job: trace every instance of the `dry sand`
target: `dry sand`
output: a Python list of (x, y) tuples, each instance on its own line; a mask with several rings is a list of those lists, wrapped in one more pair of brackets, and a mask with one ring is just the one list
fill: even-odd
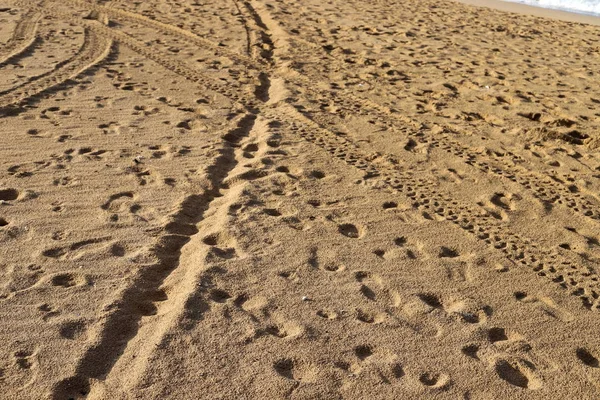
[(0, 1), (0, 341), (0, 398), (18, 399), (600, 399), (600, 291), (597, 271), (600, 259), (600, 27), (508, 13), (441, 0), (295, 0), (11, 1)]
[(514, 2), (510, 0), (505, 1), (501, 0), (456, 0), (462, 3), (482, 7), (491, 8), (507, 12), (524, 14), (547, 18), (572, 22), (582, 23), (594, 25), (600, 25), (600, 18), (586, 14), (575, 13), (554, 9), (548, 9), (540, 7), (536, 7)]

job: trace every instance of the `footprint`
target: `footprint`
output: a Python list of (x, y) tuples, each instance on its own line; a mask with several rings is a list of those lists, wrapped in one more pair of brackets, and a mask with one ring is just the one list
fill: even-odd
[(384, 202), (382, 206), (383, 209), (386, 210), (397, 208), (398, 208), (398, 203), (396, 202), (390, 201), (388, 202)]
[(304, 328), (299, 324), (287, 322), (282, 324), (272, 325), (267, 326), (264, 330), (264, 332), (275, 337), (283, 339), (288, 339), (295, 338), (299, 336), (304, 332)]
[(20, 265), (5, 267), (5, 275), (8, 279), (6, 284), (2, 285), (11, 293), (21, 292), (28, 289), (37, 283), (43, 275), (44, 271), (40, 265), (35, 264), (31, 264), (26, 267)]
[(85, 399), (90, 392), (90, 383), (88, 379), (82, 376), (76, 376), (74, 377), (68, 378), (61, 381), (57, 384), (53, 391), (53, 398), (60, 399), (70, 399), (68, 400)]
[(535, 372), (536, 368), (531, 362), (521, 359), (517, 359), (510, 361), (503, 359), (499, 359), (495, 365), (495, 371), (500, 378), (512, 385), (522, 388), (533, 390), (538, 389), (542, 386), (542, 382)]
[(394, 242), (396, 246), (402, 247), (406, 245), (407, 241), (406, 237), (402, 236), (400, 237), (396, 237), (398, 238), (394, 239)]
[(552, 317), (565, 322), (569, 322), (575, 319), (573, 314), (557, 305), (551, 298), (543, 296), (531, 296), (524, 292), (518, 292), (520, 291), (514, 293), (515, 299), (523, 303), (527, 304), (531, 304), (537, 307), (543, 311), (543, 312)]
[(110, 238), (94, 238), (86, 240), (73, 243), (69, 246), (57, 247), (50, 248), (41, 252), (43, 256), (51, 258), (62, 259), (67, 257), (72, 258), (76, 258), (80, 257), (86, 253), (82, 250), (87, 248), (90, 246), (96, 245), (104, 242), (110, 240)]
[(27, 350), (19, 350), (14, 353), (14, 361), (18, 368), (25, 370), (31, 369), (33, 367), (35, 360), (34, 358), (35, 354), (34, 352)]
[(6, 188), (4, 189), (0, 189), (0, 201), (11, 201), (16, 200), (19, 196), (19, 191), (15, 189), (11, 188)]
[(462, 322), (472, 324), (480, 324), (485, 322), (492, 312), (491, 307), (487, 306), (482, 306), (472, 300), (468, 299), (454, 302), (443, 309), (450, 315), (455, 316)]
[(262, 296), (253, 297), (251, 298), (245, 294), (243, 294), (236, 297), (234, 304), (238, 307), (249, 313), (252, 313), (257, 311), (260, 312), (266, 308), (268, 304), (268, 299)]
[(442, 308), (442, 304), (438, 296), (428, 293), (423, 293), (421, 294), (417, 294), (418, 299), (433, 309), (440, 308)]
[(86, 278), (78, 274), (70, 273), (61, 273), (56, 275), (55, 275), (50, 279), (50, 283), (54, 286), (58, 286), (60, 287), (67, 288), (84, 285), (89, 283)]
[(232, 297), (229, 293), (223, 290), (218, 289), (215, 289), (211, 290), (209, 295), (211, 299), (215, 302), (220, 303), (225, 303), (229, 299)]
[(357, 358), (358, 356), (359, 360), (363, 361), (372, 356), (373, 354), (373, 348), (369, 345), (362, 345), (354, 348), (354, 352)]
[(294, 364), (293, 360), (289, 359), (280, 359), (273, 364), (273, 368), (279, 375), (284, 377), (288, 379), (295, 380), (294, 373)]
[(53, 185), (58, 186), (66, 186), (64, 187), (73, 186), (79, 184), (79, 181), (71, 177), (68, 176), (60, 178), (57, 178), (53, 180)]
[(320, 310), (316, 312), (316, 315), (322, 318), (332, 320), (337, 319), (338, 315), (335, 311), (325, 310)]
[[(157, 290), (151, 290), (145, 293), (140, 297), (136, 306), (139, 313), (143, 316), (152, 316), (158, 314), (158, 305), (155, 303), (159, 303), (168, 300), (168, 296), (164, 289), (159, 289)], [(186, 307), (188, 306), (186, 303)]]
[(233, 258), (237, 256), (235, 245), (232, 238), (230, 238), (227, 234), (221, 233), (215, 233), (206, 236), (202, 239), (203, 243), (211, 247), (210, 253), (219, 258), (229, 259)]
[(355, 274), (355, 278), (360, 284), (360, 291), (367, 299), (375, 301), (377, 296), (375, 290), (371, 287), (375, 285), (382, 287), (382, 281), (380, 277), (376, 275), (372, 275), (371, 273), (364, 271), (357, 271)]
[(326, 262), (322, 267), (323, 270), (329, 272), (341, 272), (345, 270), (346, 268), (345, 266), (334, 262)]
[(338, 231), (343, 235), (350, 238), (360, 238), (362, 235), (358, 228), (355, 225), (346, 223), (348, 224), (342, 224), (338, 226)]
[(388, 316), (384, 313), (374, 313), (366, 311), (361, 309), (356, 309), (356, 319), (361, 322), (369, 324), (378, 324), (384, 322)]
[(494, 347), (502, 351), (510, 353), (518, 353), (529, 352), (533, 347), (527, 342), (523, 336), (518, 333), (510, 331), (506, 331), (504, 328), (498, 327), (493, 327), (488, 330), (488, 339), (490, 343), (494, 345)]
[(83, 335), (86, 330), (86, 324), (82, 321), (70, 321), (64, 322), (59, 326), (59, 333), (62, 337), (66, 339), (73, 340), (77, 339)]
[(450, 377), (448, 375), (444, 374), (428, 372), (424, 372), (419, 377), (419, 381), (425, 386), (429, 388), (438, 389), (444, 389), (448, 387), (451, 383)]
[(477, 203), (481, 207), (489, 213), (493, 217), (498, 220), (509, 220), (509, 212), (513, 211), (517, 209), (516, 203), (522, 199), (520, 195), (514, 194), (497, 192), (487, 199)]
[(314, 170), (310, 172), (309, 175), (310, 176), (316, 179), (322, 179), (326, 176), (325, 175), (322, 171), (316, 170)]
[(284, 358), (277, 361), (273, 364), (273, 368), (276, 373), (284, 378), (298, 382), (305, 382), (307, 383), (315, 381), (317, 376), (318, 370), (314, 366), (297, 362), (289, 358)]
[(437, 256), (440, 258), (454, 258), (459, 257), (460, 253), (456, 249), (443, 246), (441, 246)]
[(45, 321), (57, 316), (61, 313), (53, 308), (52, 306), (47, 303), (42, 303), (44, 304), (40, 304), (37, 308), (39, 311), (43, 313), (42, 319)]
[(263, 209), (263, 212), (267, 215), (275, 217), (281, 216), (283, 214), (276, 209), (266, 208), (268, 209)]
[(461, 352), (467, 356), (477, 360), (479, 360), (478, 352), (480, 347), (474, 344), (470, 345), (464, 346), (461, 350)]
[(126, 249), (121, 245), (116, 243), (112, 245), (111, 246), (109, 250), (110, 254), (111, 254), (116, 257), (124, 257), (126, 253)]
[[(116, 194), (111, 195), (107, 201), (101, 206), (102, 209), (107, 210), (114, 211), (118, 211), (122, 202), (121, 200), (127, 199), (127, 198), (131, 199), (135, 198), (133, 192), (121, 192)], [(118, 203), (116, 204), (113, 207), (113, 203)]]
[(600, 363), (597, 357), (596, 357), (588, 350), (584, 348), (581, 347), (576, 350), (576, 355), (579, 360), (587, 366), (590, 367), (594, 368), (598, 368), (600, 367)]
[(504, 328), (499, 328), (495, 327), (497, 328), (492, 328), (488, 330), (488, 338), (490, 342), (490, 343), (494, 343), (508, 340), (508, 337), (506, 333)]
[(508, 211), (515, 209), (514, 202), (521, 199), (519, 195), (500, 193), (496, 193), (491, 196), (490, 201), (493, 205)]

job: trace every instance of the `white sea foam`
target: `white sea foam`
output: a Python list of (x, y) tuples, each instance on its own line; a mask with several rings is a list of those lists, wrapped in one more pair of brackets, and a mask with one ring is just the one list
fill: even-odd
[(600, 15), (600, 0), (506, 0), (509, 1), (516, 2), (529, 5), (546, 8), (555, 9), (579, 13), (596, 15)]

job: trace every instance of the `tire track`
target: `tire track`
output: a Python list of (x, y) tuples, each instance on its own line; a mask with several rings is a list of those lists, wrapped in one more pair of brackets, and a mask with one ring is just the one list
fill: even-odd
[[(99, 21), (76, 18), (72, 15), (51, 9), (39, 9), (57, 18), (84, 26), (86, 32), (86, 41), (82, 48), (89, 49), (91, 40), (87, 40), (91, 37), (95, 43), (100, 36), (110, 43), (116, 42), (149, 59), (169, 70), (191, 81), (201, 84), (206, 88), (222, 94), (242, 104), (248, 111), (253, 113), (257, 112), (256, 105), (259, 101), (254, 98), (252, 94), (242, 92), (238, 93), (240, 87), (229, 87), (224, 83), (213, 83), (213, 79), (200, 72), (189, 67), (180, 61), (174, 60), (161, 52), (150, 47), (133, 38), (125, 33), (114, 30)], [(86, 58), (88, 51), (81, 51), (72, 59), (66, 62), (68, 66), (39, 77), (35, 81), (24, 84), (16, 94), (14, 89), (10, 89), (11, 99), (0, 99), (0, 110), (18, 102), (23, 103), (26, 99), (60, 83), (59, 76), (66, 75), (65, 71), (72, 70), (77, 59)], [(95, 62), (100, 61), (108, 55), (109, 46), (107, 46), (107, 52)], [(76, 75), (91, 67), (94, 63), (80, 70)], [(40, 81), (52, 83), (45, 87)], [(31, 91), (32, 95), (27, 94)]]
[(41, 14), (32, 10), (28, 10), (21, 18), (18, 22), (12, 36), (3, 48), (2, 54), (0, 54), (0, 68), (9, 63), (16, 57), (30, 50), (36, 43), (38, 39), (36, 36), (38, 23), (42, 16)]
[[(77, 398), (88, 395), (92, 389), (92, 381), (107, 379), (117, 362), (124, 359), (126, 364), (142, 362), (146, 358), (137, 359), (139, 342), (146, 352), (154, 350), (145, 345), (149, 342), (158, 343), (175, 320), (185, 311), (185, 305), (192, 296), (195, 301), (194, 307), (195, 319), (200, 319), (210, 306), (199, 295), (195, 277), (203, 270), (196, 257), (186, 261), (182, 256), (187, 245), (196, 242), (200, 224), (208, 213), (213, 214), (219, 200), (227, 189), (225, 184), (238, 164), (246, 159), (236, 153), (236, 149), (243, 140), (252, 134), (257, 117), (253, 114), (246, 114), (238, 120), (235, 127), (223, 135), (223, 141), (220, 154), (205, 171), (207, 184), (202, 193), (190, 195), (183, 200), (176, 212), (172, 214), (164, 228), (167, 234), (160, 238), (150, 251), (159, 259), (156, 264), (144, 266), (112, 303), (105, 307), (104, 322), (89, 342), (90, 346), (76, 366), (74, 375), (59, 382), (53, 391), (52, 399)], [(162, 288), (166, 280), (177, 275), (172, 299)], [(157, 317), (158, 310), (164, 308), (177, 311)], [(148, 319), (147, 325), (142, 323), (144, 318)]]
[(76, 54), (68, 60), (63, 61), (56, 65), (53, 70), (35, 77), (28, 81), (16, 87), (0, 93), (0, 114), (9, 114), (18, 110), (18, 108), (30, 99), (43, 93), (51, 90), (69, 80), (72, 79), (106, 59), (110, 53), (112, 48), (112, 40), (107, 40), (95, 34), (93, 30), (85, 29), (85, 37), (84, 42)]
[(263, 66), (249, 58), (227, 50), (208, 39), (203, 38), (195, 34), (184, 29), (149, 18), (142, 15), (131, 12), (118, 8), (103, 6), (86, 1), (78, 0), (65, 0), (62, 4), (70, 4), (86, 8), (104, 14), (113, 19), (131, 21), (142, 24), (148, 27), (153, 28), (162, 33), (174, 35), (190, 43), (204, 48), (208, 47), (213, 51), (215, 55), (226, 57), (240, 64), (251, 68), (258, 69), (262, 68)]
[[(579, 263), (563, 257), (560, 251), (543, 249), (530, 239), (512, 232), (501, 222), (496, 219), (487, 211), (456, 200), (448, 194), (435, 189), (436, 185), (435, 180), (426, 173), (402, 170), (384, 157), (365, 154), (351, 141), (336, 135), (328, 129), (305, 117), (292, 107), (286, 105), (276, 109), (278, 113), (264, 112), (273, 120), (330, 153), (334, 157), (364, 172), (365, 179), (377, 177), (379, 181), (396, 193), (404, 196), (412, 201), (412, 206), (420, 210), (430, 218), (435, 217), (455, 224), (492, 248), (502, 252), (513, 264), (528, 267), (539, 276), (550, 280), (580, 299), (586, 309), (600, 310), (598, 275), (592, 267), (584, 265), (584, 259)], [(277, 116), (284, 113), (292, 122)]]
[[(300, 132), (304, 138), (324, 148), (338, 158), (342, 158), (346, 163), (365, 171), (365, 178), (380, 177), (386, 184), (399, 193), (403, 193), (414, 202), (414, 206), (428, 213), (453, 222), (471, 233), (490, 246), (503, 252), (507, 258), (516, 264), (528, 265), (540, 276), (547, 277), (582, 300), (587, 309), (598, 308), (599, 291), (596, 283), (598, 279), (594, 270), (570, 261), (555, 250), (549, 252), (537, 249), (537, 245), (530, 240), (513, 233), (503, 223), (498, 221), (488, 211), (460, 203), (436, 191), (427, 188), (435, 187), (435, 180), (431, 178), (426, 179), (427, 171), (419, 171), (419, 178), (415, 178), (408, 173), (399, 171), (394, 157), (386, 155), (370, 155), (362, 154), (358, 147), (350, 141), (335, 134), (334, 124), (320, 113), (298, 112), (289, 105), (288, 116), (304, 127)], [(116, 32), (107, 27), (96, 24), (94, 28), (174, 72), (236, 101), (250, 113), (268, 115), (271, 110), (269, 106), (225, 82), (217, 84), (210, 82), (210, 78), (138, 42), (124, 33)], [(415, 132), (405, 128), (408, 135), (413, 135), (423, 141), (430, 140), (423, 137), (423, 132)], [(312, 93), (322, 93), (313, 86), (303, 88)], [(269, 75), (265, 73), (264, 84), (269, 85), (270, 80)], [(316, 129), (321, 133), (312, 137), (309, 131)], [(383, 159), (387, 160), (382, 166), (374, 164), (374, 159), (381, 163)], [(271, 118), (285, 125), (285, 121), (280, 121), (275, 114)], [(295, 131), (299, 131), (298, 127), (291, 126)], [(438, 146), (447, 145), (447, 143), (438, 143)], [(341, 99), (348, 104), (349, 100)]]
[[(395, 124), (408, 124), (410, 127), (400, 128), (401, 133), (413, 138), (421, 144), (442, 149), (464, 161), (466, 165), (476, 168), (482, 172), (518, 183), (525, 188), (532, 190), (533, 196), (545, 203), (556, 204), (564, 206), (585, 217), (595, 220), (600, 222), (600, 206), (596, 197), (593, 202), (578, 193), (573, 193), (569, 187), (560, 176), (547, 172), (543, 174), (534, 172), (523, 166), (529, 164), (527, 160), (511, 151), (506, 151), (501, 153), (490, 151), (484, 153), (476, 151), (469, 146), (449, 137), (447, 133), (457, 133), (444, 126), (443, 133), (436, 133), (424, 127), (420, 123), (398, 115), (394, 110), (369, 100), (365, 100), (355, 97), (347, 104), (343, 97), (338, 96), (337, 105), (341, 104), (345, 108), (347, 113), (356, 113), (364, 117), (372, 118), (376, 117), (379, 121), (392, 120)], [(330, 94), (305, 85), (309, 82), (305, 81), (302, 87), (308, 91), (312, 91), (317, 98), (335, 101)], [(312, 45), (312, 51), (321, 51), (321, 46), (303, 39), (293, 38)], [(387, 124), (384, 128), (398, 132), (397, 125)], [(362, 108), (357, 106), (357, 102), (363, 102)], [(335, 62), (334, 57), (329, 57), (330, 61)], [(346, 66), (337, 66), (342, 70)]]
[[(469, 147), (444, 135), (427, 132), (431, 139), (426, 136), (422, 124), (404, 116), (399, 115), (396, 111), (367, 99), (363, 99), (352, 94), (337, 92), (333, 93), (317, 89), (314, 79), (306, 77), (297, 72), (294, 77), (286, 76), (287, 82), (305, 91), (305, 97), (309, 92), (316, 100), (323, 99), (343, 107), (346, 113), (357, 114), (370, 119), (374, 116), (381, 121), (392, 120), (386, 126), (390, 131), (402, 133), (410, 137), (416, 137), (419, 143), (441, 148), (462, 159), (467, 164), (483, 172), (516, 182), (528, 189), (534, 187), (533, 196), (546, 203), (564, 206), (587, 218), (600, 221), (600, 204), (595, 204), (579, 193), (573, 194), (567, 185), (561, 183), (561, 179), (552, 175), (539, 175), (515, 163), (523, 164), (526, 160), (511, 152), (485, 154), (493, 157), (496, 162), (493, 166), (486, 157), (485, 161), (479, 160), (478, 154)], [(173, 34), (198, 46), (208, 46), (218, 54), (253, 69), (260, 71), (269, 65), (274, 66), (272, 61), (274, 44), (263, 20), (268, 18), (256, 11), (250, 2), (243, 1), (241, 6), (239, 0), (234, 2), (241, 13), (245, 9), (247, 14), (244, 18), (246, 28), (250, 33), (248, 37), (251, 49), (261, 49), (263, 45), (269, 50), (255, 51), (252, 60), (224, 50), (215, 43), (183, 29), (148, 18), (125, 10), (95, 5), (85, 1), (67, 0), (73, 4), (90, 7), (116, 18), (122, 18), (141, 23), (167, 34)], [(299, 40), (303, 43), (312, 47), (310, 51), (322, 51), (321, 46), (306, 40)], [(338, 64), (338, 68), (344, 69), (346, 67)], [(332, 62), (336, 62), (334, 57), (329, 57)], [(280, 38), (285, 42), (290, 38)], [(297, 41), (292, 47), (298, 47)]]
[(237, 10), (240, 15), (240, 18), (246, 32), (246, 55), (249, 57), (253, 56), (252, 55), (252, 50), (253, 42), (252, 38), (253, 32), (252, 32), (248, 22), (242, 10), (237, 2), (234, 2), (235, 6)]
[(275, 47), (268, 28), (263, 22), (259, 14), (255, 12), (254, 8), (246, 1), (232, 0), (236, 7), (244, 17), (244, 24), (247, 31), (250, 50), (248, 54), (251, 58), (259, 62), (264, 63), (272, 67), (274, 66), (273, 54)]
[[(540, 276), (548, 278), (581, 299), (584, 306), (589, 309), (600, 309), (598, 278), (594, 270), (565, 259), (555, 250), (548, 252), (538, 248), (531, 240), (514, 233), (485, 210), (462, 203), (435, 189), (436, 183), (428, 171), (404, 171), (399, 169), (397, 160), (385, 155), (381, 157), (363, 153), (358, 146), (348, 139), (335, 134), (336, 127), (317, 113), (300, 112), (288, 104), (276, 108), (279, 112), (284, 110), (290, 118), (295, 121), (290, 124), (273, 114), (268, 114), (274, 110), (262, 110), (272, 119), (298, 133), (305, 139), (317, 145), (348, 164), (363, 171), (365, 179), (376, 177), (397, 193), (404, 195), (412, 201), (414, 207), (427, 214), (452, 222), (488, 245), (502, 252), (506, 258), (516, 265), (528, 266)], [(466, 153), (468, 163), (486, 172), (492, 171), (503, 177), (504, 171), (489, 166), (483, 161), (479, 161), (464, 147), (457, 142), (449, 141), (445, 143), (436, 143), (459, 157)], [(523, 176), (516, 174), (505, 176), (509, 179), (520, 183), (526, 187), (534, 180), (530, 174)], [(429, 139), (408, 130), (407, 134), (425, 142)], [(315, 91), (314, 85), (302, 87), (308, 91)], [(538, 196), (544, 196), (546, 191), (538, 190)], [(255, 10), (255, 18), (261, 18), (260, 13)], [(391, 113), (379, 116), (389, 119)], [(588, 213), (583, 214), (589, 217), (595, 216)], [(247, 7), (251, 7), (250, 3), (245, 3)], [(266, 25), (257, 23), (258, 27)], [(551, 200), (558, 201), (559, 197)]]
[[(345, 109), (345, 114), (357, 114), (369, 119), (375, 118), (380, 121), (391, 121), (384, 126), (395, 134), (401, 133), (421, 144), (441, 149), (462, 160), (466, 164), (488, 174), (517, 183), (530, 191), (534, 197), (547, 204), (563, 206), (589, 219), (600, 221), (600, 204), (595, 204), (579, 193), (573, 193), (568, 186), (558, 176), (535, 173), (523, 166), (528, 161), (512, 152), (478, 152), (445, 134), (437, 134), (424, 128), (421, 123), (399, 115), (393, 110), (370, 100), (363, 99), (351, 94), (340, 96), (338, 92), (333, 93), (318, 89), (314, 83), (318, 77), (308, 78), (300, 74), (287, 81), (291, 84), (298, 90), (310, 94), (317, 103), (336, 103), (336, 107)], [(268, 30), (262, 19), (272, 20), (269, 16), (264, 16), (265, 10), (258, 11), (248, 2), (242, 3), (256, 22), (248, 26), (255, 30)], [(329, 125), (333, 130), (339, 125), (339, 120), (332, 123), (314, 113), (315, 118), (320, 118), (319, 124)], [(299, 40), (311, 46), (307, 52), (322, 51), (322, 46), (303, 39)], [(327, 57), (336, 64), (338, 69), (345, 70), (345, 65), (340, 65), (332, 56)], [(298, 43), (286, 44), (286, 48), (298, 48)], [(267, 33), (261, 34), (270, 38), (268, 43), (273, 46), (273, 41)], [(281, 41), (287, 41), (291, 39), (286, 35)], [(281, 32), (279, 27), (273, 28), (271, 23), (271, 28)]]
[[(102, 380), (111, 375), (116, 364), (132, 358), (136, 342), (158, 341), (170, 324), (146, 326), (142, 333), (140, 326), (144, 318), (152, 318), (158, 308), (169, 307), (180, 309), (194, 290), (190, 285), (191, 280), (178, 280), (178, 288), (182, 289), (182, 294), (169, 299), (161, 288), (167, 279), (177, 274), (187, 277), (197, 274), (192, 265), (182, 263), (181, 255), (184, 249), (198, 234), (198, 226), (222, 194), (221, 189), (239, 163), (234, 148), (240, 140), (250, 135), (258, 114), (273, 121), (326, 151), (339, 160), (364, 172), (365, 179), (377, 179), (400, 195), (409, 198), (415, 207), (425, 213), (453, 223), (502, 253), (515, 264), (529, 267), (540, 276), (551, 280), (580, 298), (587, 309), (598, 309), (597, 276), (594, 271), (571, 261), (556, 252), (548, 253), (526, 238), (513, 233), (503, 224), (483, 210), (454, 200), (447, 194), (435, 189), (435, 180), (426, 174), (402, 170), (385, 156), (365, 154), (357, 144), (336, 134), (329, 119), (318, 113), (301, 113), (288, 104), (266, 105), (270, 98), (271, 78), (263, 69), (260, 87), (254, 91), (254, 96), (240, 92), (240, 88), (226, 83), (215, 83), (203, 74), (122, 33), (92, 21), (77, 21), (86, 27), (86, 39), (99, 41), (98, 36), (105, 38), (109, 48), (113, 40), (177, 74), (241, 103), (249, 112), (227, 136), (234, 140), (224, 143), (221, 154), (207, 171), (209, 186), (202, 194), (189, 195), (165, 227), (167, 234), (153, 247), (160, 263), (144, 267), (115, 301), (106, 308), (103, 323), (90, 341), (91, 345), (77, 365), (74, 374), (57, 385), (53, 394), (56, 399), (85, 396), (91, 391), (93, 380)], [(431, 144), (444, 150), (465, 152), (467, 160), (471, 160), (470, 149), (453, 145), (447, 148), (448, 138), (437, 143), (431, 139)], [(335, 95), (307, 87), (299, 80), (291, 83), (307, 91), (315, 98), (322, 96), (335, 99)], [(200, 295), (196, 305), (200, 315), (209, 308)], [(407, 128), (407, 134), (425, 140), (421, 133)], [(483, 165), (477, 159), (473, 162), (479, 168), (492, 169)], [(266, 62), (273, 59), (274, 48)], [(348, 100), (353, 107), (358, 103)]]

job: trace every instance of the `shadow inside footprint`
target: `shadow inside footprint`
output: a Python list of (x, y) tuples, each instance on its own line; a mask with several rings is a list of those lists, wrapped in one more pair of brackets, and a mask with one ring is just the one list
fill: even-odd
[(290, 359), (281, 359), (274, 363), (273, 367), (278, 374), (288, 379), (294, 379), (293, 373), (294, 365), (293, 361)]
[(459, 256), (459, 254), (457, 250), (443, 246), (440, 249), (438, 256), (441, 258), (454, 258)]
[(9, 188), (7, 189), (0, 189), (0, 200), (6, 201), (10, 201), (18, 199), (19, 193), (16, 189)]
[(343, 235), (350, 238), (358, 238), (360, 237), (360, 233), (358, 229), (355, 225), (351, 224), (342, 224), (338, 226), (338, 228), (339, 232)]
[(500, 360), (496, 365), (495, 369), (499, 377), (509, 383), (517, 387), (533, 389), (539, 386), (527, 376), (519, 365), (514, 365), (505, 360)]
[(598, 359), (587, 350), (584, 348), (577, 348), (576, 353), (577, 357), (586, 365), (593, 368), (597, 368), (600, 367), (600, 363)]
[(363, 346), (359, 346), (354, 349), (356, 355), (360, 360), (364, 360), (369, 357), (373, 354), (373, 349), (368, 345), (361, 345)]

